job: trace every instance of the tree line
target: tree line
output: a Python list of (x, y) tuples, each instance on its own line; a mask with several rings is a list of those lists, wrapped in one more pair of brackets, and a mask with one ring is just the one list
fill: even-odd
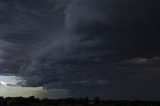
[(29, 96), (31, 97), (9, 97), (3, 98), (5, 97), (0, 97), (0, 106), (160, 106), (160, 102), (158, 101), (141, 101), (137, 100), (131, 101), (123, 100), (119, 101), (109, 100), (104, 100), (99, 98), (101, 97), (96, 97), (92, 99), (87, 98), (89, 97), (79, 98), (73, 98), (57, 99), (52, 99), (44, 98), (42, 99), (36, 98), (33, 96)]

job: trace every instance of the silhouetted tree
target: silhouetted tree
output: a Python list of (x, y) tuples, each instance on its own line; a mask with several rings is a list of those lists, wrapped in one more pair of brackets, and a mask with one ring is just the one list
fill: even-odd
[(95, 97), (94, 100), (94, 104), (100, 104), (100, 97)]
[(100, 105), (105, 106), (160, 106), (160, 102), (156, 101), (137, 101), (139, 100), (131, 101), (122, 100), (124, 101), (119, 101), (107, 100), (109, 101), (103, 100), (101, 102), (100, 97), (95, 97), (92, 101), (95, 103), (93, 104), (87, 104), (89, 103), (89, 99), (88, 97), (82, 98), (74, 98), (58, 99), (50, 99), (46, 98), (42, 99), (34, 98), (36, 97), (32, 96), (27, 98), (21, 97), (8, 97), (6, 98), (0, 97), (0, 106), (102, 106)]

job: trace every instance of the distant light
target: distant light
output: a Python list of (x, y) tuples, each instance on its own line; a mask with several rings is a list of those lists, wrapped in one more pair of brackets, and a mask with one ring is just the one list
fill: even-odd
[(0, 85), (3, 86), (7, 86), (7, 83), (2, 81), (0, 81)]

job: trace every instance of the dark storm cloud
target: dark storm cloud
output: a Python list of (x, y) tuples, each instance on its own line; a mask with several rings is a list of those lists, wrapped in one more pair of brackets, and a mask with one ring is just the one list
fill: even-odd
[(21, 0), (16, 0), (14, 1), (9, 0), (5, 1), (0, 1), (1, 6), (1, 10), (0, 14), (1, 16), (0, 23), (1, 21), (0, 30), (1, 35), (0, 36), (2, 45), (1, 47), (1, 51), (3, 51), (2, 55), (2, 60), (4, 60), (4, 62), (0, 65), (5, 66), (4, 70), (6, 70), (6, 68), (10, 68), (9, 70), (14, 72), (15, 73), (22, 64), (28, 64), (29, 61), (30, 63), (30, 59), (39, 48), (41, 48), (41, 45), (45, 43), (46, 41), (49, 42), (50, 36), (54, 36), (53, 34), (51, 35), (51, 30), (55, 30), (53, 31), (59, 30), (58, 28), (60, 27), (63, 22), (63, 9), (65, 4), (62, 0), (56, 1), (52, 1), (46, 0), (48, 1), (38, 0), (28, 1), (26, 0), (22, 2)]
[(25, 0), (5, 1), (1, 0), (0, 5), (1, 15), (0, 19), (1, 23), (0, 28), (0, 37), (2, 46), (0, 46), (0, 53), (2, 74), (12, 74), (20, 76), (26, 80), (26, 84), (22, 86), (42, 86), (52, 92), (56, 89), (64, 91), (66, 97), (66, 91), (68, 96), (99, 96), (118, 99), (119, 98), (123, 99), (127, 98), (154, 99), (158, 99), (160, 85), (158, 85), (159, 77), (159, 56), (159, 50), (160, 45), (159, 40), (159, 22), (160, 15), (158, 11), (159, 10), (158, 1), (140, 0), (129, 1), (125, 0), (74, 0), (70, 1), (60, 0), (37, 0), (31, 1)]

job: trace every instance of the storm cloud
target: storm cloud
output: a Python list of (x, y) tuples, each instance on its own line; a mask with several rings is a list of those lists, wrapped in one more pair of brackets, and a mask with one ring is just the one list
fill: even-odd
[(159, 28), (160, 21), (159, 4), (157, 0), (149, 1), (151, 0), (136, 0), (132, 1), (124, 0), (54, 0), (34, 0), (30, 1), (26, 0), (20, 1), (22, 0), (0, 0), (0, 70), (1, 68), (0, 74), (5, 75), (12, 75), (19, 76), (27, 82), (20, 85), (36, 87), (42, 86), (52, 92), (47, 94), (51, 97), (55, 89), (60, 91), (65, 92), (65, 96), (101, 96), (105, 98), (122, 99), (159, 99), (159, 88), (160, 60), (159, 49), (160, 45)]

